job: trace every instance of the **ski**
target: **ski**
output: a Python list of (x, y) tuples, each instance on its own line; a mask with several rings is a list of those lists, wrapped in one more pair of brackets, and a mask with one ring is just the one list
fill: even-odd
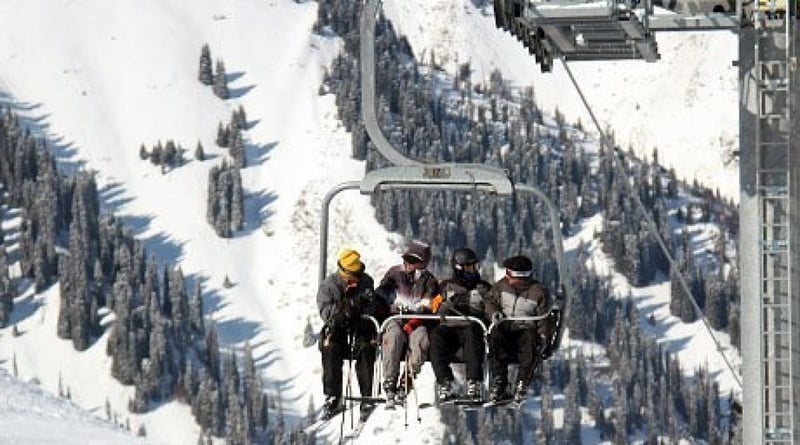
[(439, 401), (440, 405), (445, 405), (468, 406), (473, 406), (480, 407), (484, 405), (487, 401), (483, 399), (463, 398), (450, 398), (443, 401)]
[(315, 422), (308, 426), (303, 429), (304, 434), (309, 434), (319, 429), (329, 422), (332, 419), (336, 417), (347, 410), (344, 406), (341, 406), (328, 417), (319, 418)]
[(356, 440), (359, 436), (363, 430), (365, 426), (367, 421), (376, 408), (373, 409), (365, 413), (361, 413), (359, 420), (352, 430), (341, 438), (345, 440)]
[(488, 401), (481, 406), (484, 408), (490, 408), (497, 407), (513, 409), (517, 409), (521, 408), (525, 401), (519, 402), (515, 401), (512, 397), (507, 399), (503, 399), (495, 401)]
[(343, 436), (343, 439), (353, 441), (357, 440), (364, 428), (366, 424), (366, 420), (360, 420), (355, 426), (353, 430)]
[(395, 410), (395, 409), (398, 405), (402, 408), (402, 401), (396, 400), (391, 400), (393, 401), (386, 402), (384, 406), (386, 410)]
[(386, 403), (386, 399), (382, 397), (355, 396), (345, 397), (345, 400), (350, 401), (374, 403)]

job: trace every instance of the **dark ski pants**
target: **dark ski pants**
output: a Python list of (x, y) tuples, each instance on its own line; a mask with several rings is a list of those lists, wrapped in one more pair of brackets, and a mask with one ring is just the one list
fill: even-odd
[(532, 373), (537, 355), (537, 333), (535, 328), (521, 329), (504, 324), (497, 327), (492, 333), (489, 340), (491, 355), (490, 363), (493, 381), (508, 382), (508, 364), (515, 361), (519, 362), (517, 380), (529, 384), (532, 377)]
[(439, 325), (430, 332), (430, 360), (437, 381), (453, 380), (453, 373), (450, 365), (453, 361), (459, 348), (462, 348), (463, 358), (466, 369), (466, 379), (471, 380), (482, 380), (483, 361), (485, 348), (482, 331), (477, 325), (470, 323), (469, 325), (453, 327), (455, 326)]
[[(346, 328), (332, 328), (324, 327), (319, 340), (319, 348), (321, 353), (323, 372), (322, 371), (323, 391), (326, 396), (342, 397), (343, 376), (342, 367), (349, 354), (348, 334)], [(371, 335), (357, 332), (353, 337), (354, 344), (352, 358), (355, 362), (355, 369), (361, 396), (371, 396), (374, 364), (376, 357), (376, 348)]]

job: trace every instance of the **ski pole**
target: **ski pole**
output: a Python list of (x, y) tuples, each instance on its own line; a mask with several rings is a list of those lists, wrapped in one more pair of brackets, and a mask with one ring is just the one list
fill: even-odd
[[(351, 392), (352, 356), (352, 350), (351, 331), (348, 327), (347, 336), (348, 365), (347, 380), (345, 394), (346, 394), (345, 403), (347, 403), (347, 399), (350, 399), (352, 395)], [(344, 425), (346, 417), (343, 412), (340, 423), (340, 430), (339, 439), (338, 443), (341, 445), (344, 435)], [(351, 429), (353, 421), (352, 414), (353, 402), (354, 401), (350, 400), (351, 422)]]
[(408, 367), (409, 361), (410, 353), (407, 349), (406, 354), (404, 376), (406, 392), (405, 396), (404, 411), (404, 427), (407, 428), (408, 426), (408, 405), (409, 399), (407, 391), (408, 386), (407, 383), (408, 379), (409, 365)]
[(354, 347), (355, 339), (354, 340), (355, 335), (352, 326), (348, 332), (348, 368), (349, 366), (348, 375), (348, 392), (351, 399), (350, 402), (350, 412), (351, 430), (354, 426), (354, 403), (355, 403), (352, 399), (352, 384), (353, 362), (353, 357), (355, 350), (355, 345)]
[[(410, 358), (406, 366), (406, 380), (408, 380), (410, 375), (411, 382), (411, 386), (413, 390), (416, 404), (416, 411), (417, 419), (418, 423), (421, 423), (420, 408), (420, 403), (418, 398), (418, 394), (416, 380), (413, 371), (410, 366)], [(410, 357), (410, 352), (407, 356)], [(408, 388), (408, 385), (405, 386)]]

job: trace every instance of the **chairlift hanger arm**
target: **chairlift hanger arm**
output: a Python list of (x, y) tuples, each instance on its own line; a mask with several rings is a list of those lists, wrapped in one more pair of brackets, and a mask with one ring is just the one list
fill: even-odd
[(420, 165), (388, 167), (371, 171), (367, 173), (361, 183), (361, 194), (371, 194), (379, 190), (402, 189), (447, 190), (461, 191), (479, 190), (503, 196), (510, 196), (513, 192), (513, 186), (505, 171), (498, 168), (477, 164), (446, 164), (426, 165)]

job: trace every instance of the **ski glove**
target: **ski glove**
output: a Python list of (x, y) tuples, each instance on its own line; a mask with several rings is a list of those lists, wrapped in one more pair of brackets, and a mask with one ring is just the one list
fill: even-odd
[(358, 312), (355, 306), (349, 300), (345, 299), (340, 301), (337, 305), (333, 315), (333, 324), (337, 326), (343, 326), (351, 322), (358, 317)]
[(417, 311), (421, 311), (424, 310), (429, 311), (431, 308), (431, 299), (429, 298), (423, 298), (418, 302), (417, 307)]
[(492, 324), (496, 325), (505, 317), (503, 313), (499, 311), (497, 311), (492, 314), (491, 318)]
[(331, 320), (333, 326), (339, 327), (344, 326), (346, 325), (348, 320), (347, 319), (346, 314), (340, 311), (337, 311), (332, 314)]
[(454, 308), (454, 302), (450, 299), (449, 299), (442, 301), (443, 302), (439, 305), (438, 312), (440, 314), (443, 316), (447, 314), (450, 310)]
[(402, 329), (406, 334), (407, 335), (411, 335), (412, 332), (423, 323), (420, 319), (412, 319), (405, 323), (405, 324)]

